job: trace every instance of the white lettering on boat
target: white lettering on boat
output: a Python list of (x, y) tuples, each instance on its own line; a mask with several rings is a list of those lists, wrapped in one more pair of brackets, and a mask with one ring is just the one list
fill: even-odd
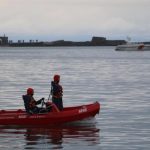
[(14, 117), (10, 117), (12, 116), (8, 117), (10, 116), (6, 117), (0, 117), (0, 119), (14, 119)]
[(17, 117), (21, 119), (22, 118), (26, 118), (26, 115), (20, 115)]
[(87, 112), (87, 108), (88, 107), (84, 106), (80, 109), (79, 108), (79, 113), (82, 113)]
[(31, 118), (35, 118), (33, 119), (38, 118), (46, 118), (46, 116), (42, 115), (36, 115), (34, 116), (30, 115), (32, 116), (24, 115), (19, 115), (17, 116), (7, 116), (3, 117), (5, 116), (1, 117), (0, 116), (0, 120), (13, 119), (20, 119)]
[(41, 115), (40, 116), (38, 115), (34, 116), (29, 117), (31, 118), (47, 118), (45, 116)]
[(24, 115), (20, 115), (17, 117), (21, 119), (26, 118), (45, 118), (45, 116), (41, 115), (30, 116)]

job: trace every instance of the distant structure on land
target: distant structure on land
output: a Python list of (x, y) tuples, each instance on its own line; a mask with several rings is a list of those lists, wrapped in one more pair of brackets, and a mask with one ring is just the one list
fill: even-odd
[(108, 40), (104, 37), (93, 37), (90, 43), (92, 47), (93, 46), (114, 46), (122, 44), (125, 44), (127, 42), (124, 40)]
[(8, 37), (6, 37), (5, 35), (2, 37), (0, 37), (0, 46), (4, 46), (17, 47), (38, 47), (55, 46), (116, 46), (121, 44), (125, 44), (127, 42), (124, 40), (108, 40), (104, 37), (92, 37), (91, 41), (82, 41), (78, 42), (70, 41), (59, 40), (50, 42), (40, 42), (37, 40), (29, 40), (29, 42), (25, 42), (24, 40), (18, 40), (18, 42), (13, 42), (12, 40), (8, 41)]
[(5, 36), (5, 33), (3, 37), (0, 37), (0, 46), (3, 46), (8, 45), (8, 37)]

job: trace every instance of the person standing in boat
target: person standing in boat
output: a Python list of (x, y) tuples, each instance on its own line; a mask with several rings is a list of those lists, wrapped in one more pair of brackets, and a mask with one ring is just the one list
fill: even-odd
[(43, 110), (42, 109), (42, 108), (37, 107), (38, 104), (41, 104), (44, 99), (44, 98), (39, 99), (41, 100), (36, 101), (33, 96), (34, 94), (34, 89), (30, 88), (27, 89), (27, 94), (25, 95), (23, 95), (24, 104), (26, 112), (31, 114), (34, 113), (38, 113)]
[(54, 75), (53, 80), (51, 83), (51, 88), (52, 102), (57, 106), (60, 111), (63, 109), (63, 103), (62, 99), (63, 93), (63, 89), (61, 85), (59, 84), (60, 80), (60, 75)]

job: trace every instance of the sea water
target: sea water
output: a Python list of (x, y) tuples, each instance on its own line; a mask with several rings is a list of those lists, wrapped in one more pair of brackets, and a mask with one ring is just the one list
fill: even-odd
[(51, 84), (50, 86), (54, 74), (60, 74), (61, 78), (61, 84), (64, 90), (64, 94), (63, 98), (64, 106), (73, 106), (91, 103), (97, 101), (101, 104), (101, 108), (100, 113), (93, 119), (75, 123), (64, 126), (46, 127), (12, 127), (0, 126), (0, 149), (10, 150), (14, 149), (18, 150), (23, 149), (55, 149), (74, 150), (78, 149), (97, 150), (149, 150), (150, 144), (150, 51), (144, 51), (124, 52), (114, 51), (115, 47), (63, 47), (31, 48), (18, 48), (0, 47), (0, 109), (20, 109), (24, 108), (22, 99), (22, 95), (26, 93), (26, 89), (31, 86), (36, 91), (34, 96), (37, 100), (43, 97), (48, 100)]

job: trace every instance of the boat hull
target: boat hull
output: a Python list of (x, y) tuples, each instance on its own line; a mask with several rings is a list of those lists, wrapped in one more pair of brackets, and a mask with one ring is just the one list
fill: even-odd
[(150, 45), (146, 44), (136, 44), (131, 43), (131, 44), (119, 45), (114, 49), (117, 51), (150, 51)]
[(30, 115), (28, 114), (23, 110), (1, 110), (0, 113), (0, 125), (32, 125), (36, 126), (47, 125), (58, 125), (81, 120), (91, 117), (94, 117), (100, 110), (100, 105), (98, 102), (94, 102), (96, 103), (85, 105), (73, 107), (67, 107), (63, 109), (65, 110), (58, 112), (52, 112), (40, 114), (34, 114)]

